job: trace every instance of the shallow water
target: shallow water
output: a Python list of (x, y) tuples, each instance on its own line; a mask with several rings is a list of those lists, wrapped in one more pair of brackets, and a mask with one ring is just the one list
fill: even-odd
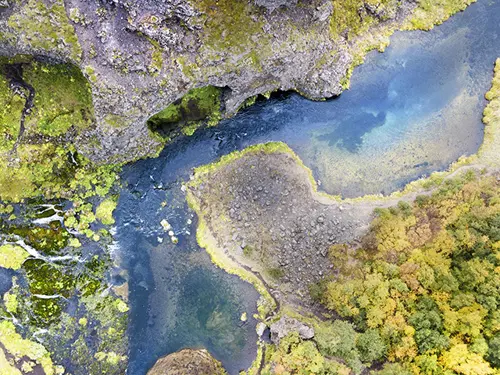
[[(365, 64), (355, 70), (350, 90), (336, 99), (323, 102), (312, 102), (293, 94), (261, 102), (214, 128), (199, 131), (190, 137), (179, 139), (165, 149), (159, 158), (140, 161), (126, 167), (123, 173), (124, 188), (117, 211), (117, 236), (121, 249), (120, 253), (130, 278), (130, 375), (142, 375), (161, 356), (185, 347), (204, 346), (222, 361), (232, 375), (249, 366), (256, 353), (255, 319), (244, 324), (239, 319), (242, 312), (253, 314), (258, 295), (250, 285), (212, 266), (206, 253), (196, 245), (195, 218), (187, 207), (181, 185), (189, 177), (193, 167), (212, 162), (222, 155), (265, 141), (283, 141), (290, 145), (312, 170), (326, 192), (351, 197), (371, 193), (388, 193), (398, 189), (408, 182), (436, 170), (444, 169), (460, 156), (475, 153), (483, 138), (482, 111), (485, 103), (483, 96), (490, 86), (494, 61), (500, 54), (500, 1), (481, 0), (433, 31), (396, 33), (391, 39), (391, 45), (384, 54), (370, 53)], [(180, 242), (175, 246), (159, 223), (163, 218), (169, 221)]]

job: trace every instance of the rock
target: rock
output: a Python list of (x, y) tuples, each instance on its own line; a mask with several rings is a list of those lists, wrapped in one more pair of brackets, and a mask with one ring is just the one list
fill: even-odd
[(147, 375), (221, 375), (225, 375), (227, 374), (220, 362), (216, 360), (209, 354), (207, 350), (203, 349), (196, 350), (192, 349), (184, 349), (174, 353), (163, 357), (158, 360), (152, 368), (148, 371)]
[(240, 317), (240, 321), (245, 322), (248, 320), (248, 317), (246, 312), (243, 312)]
[(314, 329), (302, 323), (296, 319), (287, 317), (288, 316), (282, 316), (278, 322), (271, 324), (270, 328), (271, 334), (271, 340), (274, 344), (278, 345), (281, 339), (293, 332), (298, 332), (299, 336), (303, 339), (310, 339), (314, 337)]
[(292, 7), (296, 5), (298, 0), (255, 0), (256, 5), (264, 7), (271, 11), (275, 10), (281, 6), (288, 7)]
[(256, 332), (259, 337), (262, 337), (267, 327), (265, 323), (261, 322), (259, 322), (256, 327)]
[(160, 221), (160, 223), (164, 230), (164, 231), (168, 231), (172, 228), (168, 221), (164, 219)]

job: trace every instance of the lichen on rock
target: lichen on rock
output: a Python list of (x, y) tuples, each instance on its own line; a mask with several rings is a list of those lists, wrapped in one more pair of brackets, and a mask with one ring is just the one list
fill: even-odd
[(148, 371), (147, 375), (225, 375), (227, 374), (220, 362), (216, 360), (204, 349), (195, 350), (193, 349), (183, 349), (183, 350), (166, 356), (159, 359), (152, 368)]

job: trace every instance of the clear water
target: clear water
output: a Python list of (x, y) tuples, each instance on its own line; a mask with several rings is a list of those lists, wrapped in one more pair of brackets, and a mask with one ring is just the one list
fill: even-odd
[[(189, 177), (193, 167), (212, 162), (222, 155), (265, 141), (283, 141), (290, 145), (312, 170), (326, 192), (350, 197), (373, 193), (388, 193), (398, 189), (408, 182), (436, 170), (444, 169), (460, 156), (475, 153), (483, 138), (482, 111), (485, 103), (484, 94), (490, 86), (494, 61), (500, 54), (500, 1), (481, 0), (431, 32), (408, 32), (395, 34), (391, 39), (391, 45), (384, 54), (370, 53), (365, 64), (355, 70), (351, 89), (336, 99), (323, 102), (312, 102), (293, 94), (259, 103), (215, 128), (202, 130), (167, 147), (158, 158), (136, 162), (123, 170), (125, 186), (117, 211), (117, 236), (121, 249), (119, 253), (129, 274), (131, 311), (129, 335), (130, 349), (129, 375), (144, 375), (159, 357), (185, 347), (205, 347), (222, 361), (232, 375), (249, 366), (256, 353), (255, 319), (243, 324), (239, 318), (243, 311), (251, 317), (256, 307), (257, 293), (250, 285), (212, 265), (206, 253), (197, 246), (195, 238), (196, 219), (187, 207), (181, 185)], [(180, 242), (174, 246), (159, 223), (167, 218)]]

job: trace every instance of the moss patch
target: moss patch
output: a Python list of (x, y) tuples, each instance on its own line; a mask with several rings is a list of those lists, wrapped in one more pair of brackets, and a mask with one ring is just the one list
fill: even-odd
[(464, 10), (467, 6), (476, 1), (477, 0), (421, 0), (413, 15), (405, 25), (407, 29), (411, 29), (430, 30), (436, 25), (440, 24), (456, 13)]
[(252, 46), (262, 46), (266, 37), (262, 30), (263, 22), (260, 18), (260, 12), (259, 8), (244, 1), (222, 0), (216, 2), (208, 0), (191, 0), (193, 6), (203, 14), (205, 19), (203, 34), (204, 44), (218, 51), (225, 51), (237, 54), (246, 51)]
[(40, 133), (44, 135), (53, 136), (64, 134), (73, 126), (78, 132), (89, 127), (94, 120), (92, 99), (90, 86), (84, 76), (76, 67), (64, 64), (54, 65), (41, 64), (36, 62), (29, 65), (24, 69), (23, 79), (32, 85), (35, 91), (34, 106), (26, 120), (26, 131)]
[[(47, 198), (68, 197), (76, 194), (87, 196), (105, 194), (116, 180), (117, 166), (96, 166), (87, 159), (77, 153), (74, 145), (61, 138), (70, 132), (72, 138), (93, 124), (94, 119), (92, 99), (88, 82), (77, 68), (69, 65), (54, 65), (42, 64), (24, 56), (17, 56), (11, 59), (0, 58), (0, 132), (2, 136), (0, 143), (0, 200), (17, 202), (25, 198), (43, 195)], [(20, 138), (21, 116), (28, 94), (26, 84), (34, 88), (33, 105), (26, 117), (24, 132)], [(15, 86), (20, 87), (24, 97), (15, 93), (11, 87), (10, 80)], [(7, 71), (14, 66), (17, 73), (16, 77), (8, 76)]]
[(0, 152), (6, 150), (10, 150), (13, 146), (18, 136), (21, 116), (25, 103), (25, 99), (10, 89), (10, 85), (6, 77), (0, 74)]
[(356, 36), (368, 31), (369, 27), (375, 24), (388, 19), (392, 17), (400, 5), (397, 1), (391, 0), (333, 0), (333, 12), (330, 21), (330, 29), (334, 38), (336, 38), (341, 35), (346, 35), (350, 37)]
[[(16, 362), (23, 362), (25, 357), (34, 362), (41, 365), (46, 375), (52, 375), (56, 373), (56, 369), (52, 362), (49, 354), (43, 346), (37, 343), (24, 339), (16, 332), (14, 324), (9, 321), (0, 321), (0, 342), (4, 347), (7, 353), (13, 356)], [(0, 365), (2, 362), (2, 354), (5, 356), (5, 352), (0, 354)], [(13, 366), (9, 365), (7, 369), (11, 368), (10, 372)], [(12, 372), (12, 373), (16, 374), (16, 372)]]
[(151, 130), (160, 134), (166, 138), (170, 138), (175, 135), (176, 131), (180, 128), (185, 135), (192, 135), (196, 129), (204, 124), (211, 125), (217, 124), (221, 117), (221, 89), (213, 86), (208, 86), (190, 90), (186, 95), (149, 119), (148, 124)]
[(7, 244), (0, 246), (0, 267), (16, 270), (20, 268), (26, 259), (29, 255), (24, 249), (16, 245)]
[(4, 157), (0, 158), (0, 199), (17, 202), (25, 198), (43, 195), (47, 198), (70, 197), (76, 195), (87, 197), (95, 195), (105, 195), (116, 181), (118, 166), (109, 165), (105, 166), (96, 166), (84, 157), (76, 153), (75, 147), (71, 145), (59, 146), (49, 143), (40, 145), (21, 145), (17, 150), (18, 160), (13, 162)]
[(115, 221), (113, 217), (113, 212), (115, 209), (117, 205), (117, 203), (115, 199), (107, 199), (102, 202), (99, 205), (96, 210), (96, 218), (100, 220), (103, 224), (107, 225), (111, 225), (115, 223)]
[(74, 28), (67, 16), (63, 0), (57, 0), (53, 1), (51, 6), (46, 5), (43, 1), (33, 0), (28, 0), (19, 12), (14, 13), (8, 20), (8, 25), (13, 31), (15, 35), (8, 35), (17, 38), (20, 44), (31, 47), (38, 50), (52, 51), (59, 51), (68, 55), (75, 61), (80, 61), (82, 50), (77, 38)]

